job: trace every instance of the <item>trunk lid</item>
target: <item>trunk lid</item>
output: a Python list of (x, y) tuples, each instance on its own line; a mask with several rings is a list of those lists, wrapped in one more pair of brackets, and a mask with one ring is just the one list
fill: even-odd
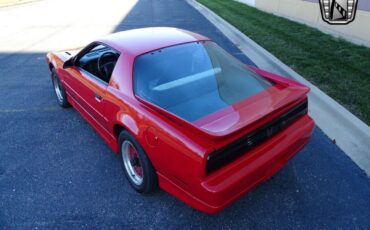
[(283, 111), (303, 100), (309, 91), (309, 88), (299, 83), (286, 79), (274, 74), (266, 72), (256, 68), (250, 67), (260, 75), (275, 83), (274, 85), (263, 91), (244, 100), (222, 109), (216, 112), (192, 122), (192, 124), (205, 133), (214, 138), (227, 136), (243, 129), (253, 129), (263, 124), (262, 120), (268, 120), (273, 118), (275, 114), (278, 115), (279, 111)]

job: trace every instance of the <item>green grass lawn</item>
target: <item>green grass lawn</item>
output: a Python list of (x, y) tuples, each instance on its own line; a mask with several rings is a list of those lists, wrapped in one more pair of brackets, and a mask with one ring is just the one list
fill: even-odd
[(370, 48), (365, 47), (352, 44), (343, 40), (334, 38), (315, 29), (259, 10), (241, 3), (236, 2), (232, 0), (197, 0), (219, 15), (267, 50), (329, 95), (369, 125), (370, 123)]

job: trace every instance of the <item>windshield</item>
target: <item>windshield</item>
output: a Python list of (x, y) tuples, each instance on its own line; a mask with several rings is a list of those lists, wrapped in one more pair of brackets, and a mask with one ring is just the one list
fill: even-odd
[(190, 122), (195, 121), (201, 118), (233, 104), (243, 100), (264, 90), (272, 85), (272, 83), (264, 79), (249, 69), (244, 65), (213, 42), (208, 41), (206, 42), (194, 42), (170, 47), (151, 52), (140, 56), (135, 60), (134, 69), (134, 91), (137, 96), (166, 110)]

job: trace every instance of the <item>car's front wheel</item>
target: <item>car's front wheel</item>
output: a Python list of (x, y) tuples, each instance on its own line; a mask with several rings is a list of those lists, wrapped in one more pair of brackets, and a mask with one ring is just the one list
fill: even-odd
[(143, 149), (134, 137), (130, 133), (126, 131), (122, 131), (119, 136), (119, 147), (122, 167), (127, 178), (131, 186), (137, 191), (141, 193), (149, 193), (155, 191), (157, 187), (157, 176), (155, 170), (146, 154)]
[(57, 74), (56, 73), (55, 69), (52, 69), (51, 73), (52, 81), (54, 89), (57, 99), (58, 104), (62, 107), (65, 108), (70, 107), (70, 105), (67, 99), (65, 90), (64, 89), (61, 84), (60, 80)]

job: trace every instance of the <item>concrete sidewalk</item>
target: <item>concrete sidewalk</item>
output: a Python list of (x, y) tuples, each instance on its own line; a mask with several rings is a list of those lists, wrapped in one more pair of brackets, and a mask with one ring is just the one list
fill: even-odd
[[(0, 83), (0, 128), (0, 229), (22, 228), (126, 228), (130, 229), (157, 228), (177, 229), (192, 228), (218, 229), (222, 228), (241, 229), (255, 228), (270, 229), (282, 228), (291, 229), (314, 228), (367, 228), (370, 224), (369, 218), (370, 214), (369, 205), (370, 181), (319, 129), (315, 130), (311, 143), (271, 179), (254, 190), (217, 215), (210, 216), (194, 210), (168, 194), (162, 191), (149, 196), (143, 196), (134, 192), (124, 177), (118, 159), (79, 114), (72, 109), (63, 110), (57, 107), (46, 65), (44, 59), (45, 52), (40, 47), (48, 40), (46, 36), (42, 41), (34, 41), (35, 51), (29, 48), (25, 51), (0, 51), (0, 61), (7, 68), (0, 68), (2, 79)], [(122, 12), (122, 21), (100, 24), (99, 28), (111, 25), (117, 25), (113, 31), (150, 26), (173, 26), (194, 31), (208, 36), (245, 63), (252, 64), (248, 57), (244, 56), (226, 37), (192, 7), (182, 0), (142, 0), (137, 3), (127, 17)], [(81, 26), (71, 31), (71, 41), (74, 36), (84, 36), (85, 31), (91, 37), (96, 19), (90, 21), (89, 14), (82, 11), (80, 15), (74, 18)], [(64, 28), (53, 32), (53, 41), (63, 40), (66, 36)], [(109, 17), (109, 12), (101, 0), (101, 13), (95, 17)], [(41, 4), (27, 5), (29, 12), (40, 12)], [(12, 35), (22, 45), (20, 35), (15, 33), (6, 37), (7, 41), (12, 41)], [(37, 29), (41, 34), (43, 29), (28, 25), (25, 30)], [(45, 26), (45, 30), (51, 30), (56, 20)], [(56, 1), (49, 1), (51, 10)]]
[(245, 54), (249, 56), (258, 67), (270, 72), (276, 73), (280, 75), (294, 80), (306, 85), (311, 89), (308, 95), (309, 101), (309, 113), (315, 121), (317, 126), (331, 139), (334, 140), (341, 150), (348, 156), (370, 177), (370, 127), (333, 99), (281, 61), (232, 25), (206, 7), (194, 0), (187, 1), (210, 21), (231, 40), (234, 44), (238, 44), (238, 48)]

